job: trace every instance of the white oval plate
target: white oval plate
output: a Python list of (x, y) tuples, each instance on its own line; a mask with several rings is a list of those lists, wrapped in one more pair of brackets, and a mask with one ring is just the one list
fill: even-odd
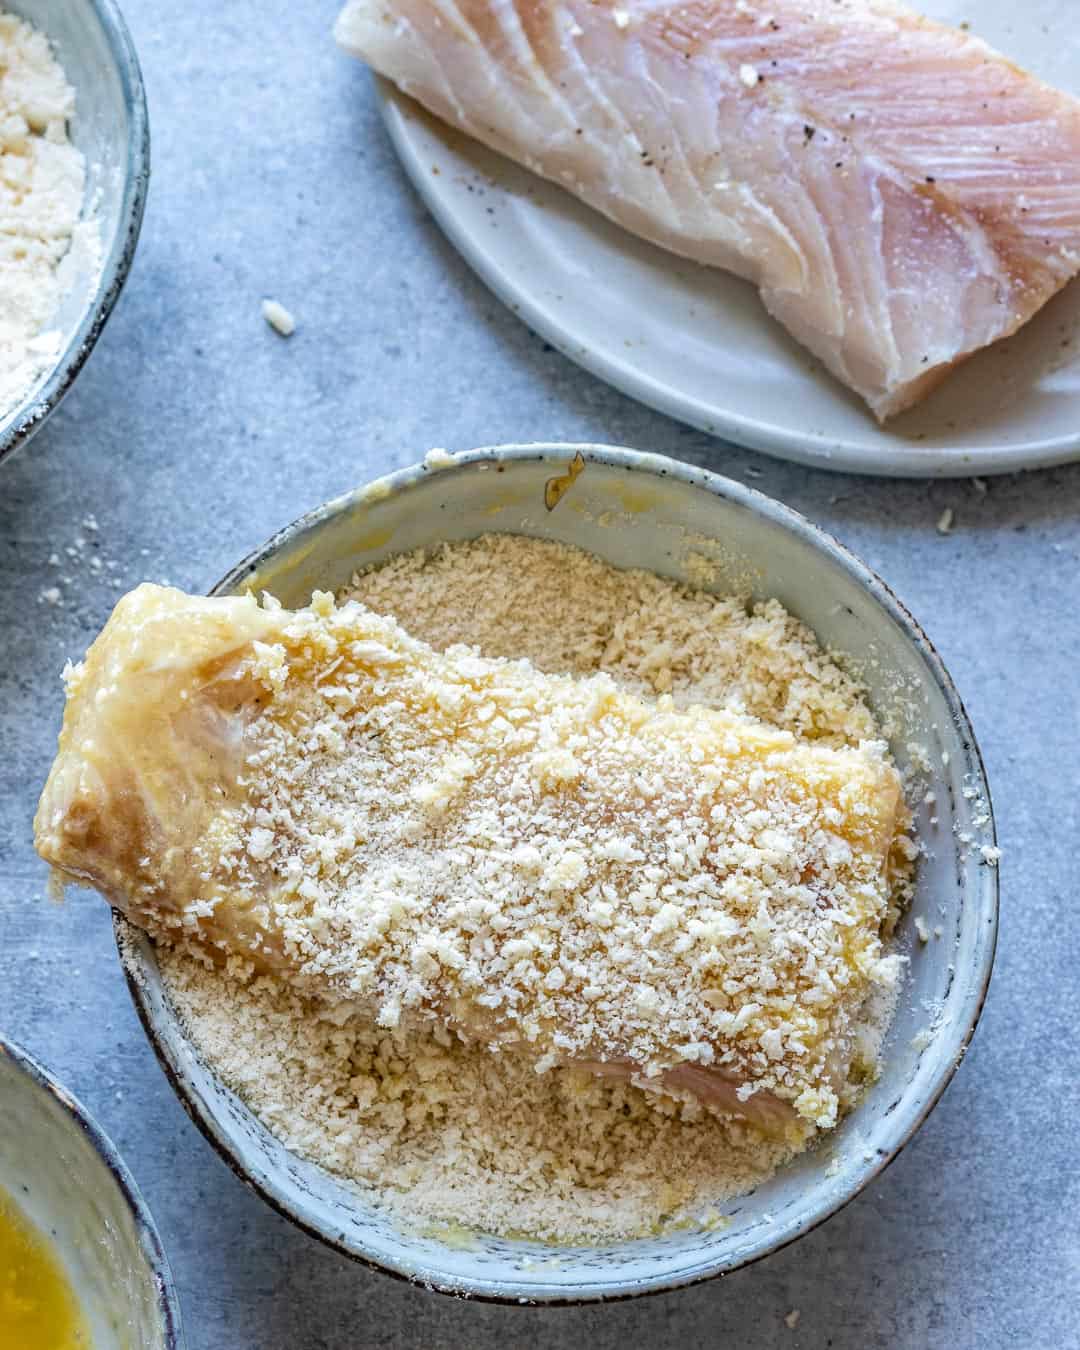
[[(963, 476), (1045, 466), (1080, 457), (1080, 282), (1069, 287), (1014, 338), (974, 357), (921, 406), (880, 429), (862, 403), (834, 380), (765, 313), (752, 286), (726, 274), (681, 260), (621, 230), (568, 194), (439, 123), (383, 81), (377, 81), (384, 120), (402, 163), (441, 227), (482, 279), (539, 334), (587, 369), (643, 403), (722, 438), (795, 461), (832, 469), (903, 476)], [(1057, 86), (1080, 94), (1080, 32), (1070, 0), (923, 0), (922, 11), (956, 26), (969, 19), (976, 31), (1009, 56)]]

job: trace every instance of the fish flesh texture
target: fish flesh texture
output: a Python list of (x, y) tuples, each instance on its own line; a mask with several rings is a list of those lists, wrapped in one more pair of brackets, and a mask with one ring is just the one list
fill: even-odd
[(1080, 270), (1080, 101), (1041, 82), (970, 34), (929, 20), (887, 0), (532, 0), (349, 0), (336, 25), (337, 41), (444, 121), (560, 185), (629, 231), (696, 262), (726, 269), (754, 282), (768, 311), (884, 420), (918, 402), (967, 356), (1015, 332)]
[(270, 972), (326, 1002), (365, 1010), (382, 1026), (436, 1025), (499, 1051), (529, 1055), (539, 1070), (569, 1063), (699, 1099), (782, 1136), (831, 1126), (853, 1098), (865, 1001), (896, 980), (897, 958), (883, 951), (883, 935), (911, 839), (898, 776), (882, 744), (830, 749), (736, 713), (649, 703), (617, 688), (606, 674), (579, 680), (457, 647), (440, 654), (355, 601), (337, 607), (327, 594), (295, 613), (250, 598), (200, 598), (145, 584), (122, 600), (83, 663), (68, 672), (68, 700), (59, 750), (34, 821), (37, 851), (69, 880), (88, 882), (158, 940), (183, 943), (242, 973)]

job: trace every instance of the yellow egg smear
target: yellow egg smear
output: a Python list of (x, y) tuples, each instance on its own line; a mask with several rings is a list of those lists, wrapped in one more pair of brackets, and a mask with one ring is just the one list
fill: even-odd
[(43, 1234), (25, 1218), (10, 1199), (0, 1190), (0, 1350), (91, 1350), (91, 1339), (76, 1298), (62, 1267)]

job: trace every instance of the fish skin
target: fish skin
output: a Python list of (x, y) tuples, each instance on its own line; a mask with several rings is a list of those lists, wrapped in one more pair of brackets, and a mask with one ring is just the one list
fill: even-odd
[(626, 229), (681, 256), (733, 272), (757, 285), (766, 308), (884, 421), (922, 399), (965, 357), (1015, 332), (1080, 270), (1080, 102), (1034, 78), (976, 38), (883, 0), (693, 0), (348, 0), (335, 29), (338, 42), (441, 119), (563, 187)]

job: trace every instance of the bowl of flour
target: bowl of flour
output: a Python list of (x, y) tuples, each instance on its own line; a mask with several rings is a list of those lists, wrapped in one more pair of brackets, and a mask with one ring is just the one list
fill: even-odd
[(138, 239), (149, 176), (148, 120), (141, 74), (128, 31), (113, 0), (14, 0), (0, 9), (0, 460), (30, 438), (64, 397), (94, 347), (126, 279)]

